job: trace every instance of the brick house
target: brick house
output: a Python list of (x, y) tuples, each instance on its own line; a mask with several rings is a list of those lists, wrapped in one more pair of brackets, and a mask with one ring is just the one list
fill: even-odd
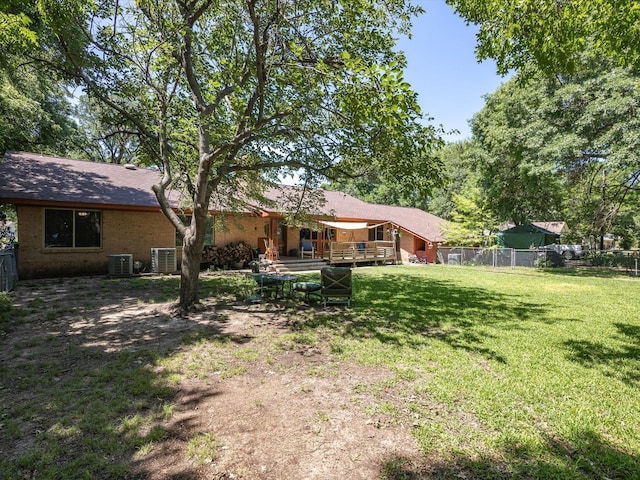
[[(18, 270), (22, 279), (55, 276), (107, 273), (110, 256), (125, 254), (147, 266), (151, 264), (152, 249), (176, 249), (178, 266), (180, 261), (179, 241), (174, 228), (161, 211), (151, 187), (159, 180), (159, 171), (132, 166), (89, 162), (22, 152), (6, 152), (0, 163), (0, 202), (16, 207), (19, 249)], [(313, 241), (320, 256), (325, 255), (333, 242), (391, 241), (395, 237), (398, 257), (405, 261), (417, 253), (434, 263), (436, 245), (444, 240), (440, 230), (443, 220), (419, 209), (370, 204), (340, 192), (324, 191), (325, 204), (319, 208), (308, 228), (288, 227), (284, 221), (284, 214), (275, 207), (256, 206), (249, 211), (224, 214), (214, 209), (210, 212), (213, 219), (225, 217), (224, 228), (213, 227), (221, 222), (212, 221), (207, 243), (220, 245), (241, 241), (264, 252), (265, 245), (270, 245), (283, 256), (297, 253), (302, 237)], [(297, 189), (285, 186), (267, 193), (278, 205), (279, 196)], [(180, 199), (178, 192), (171, 192), (170, 199), (173, 208), (179, 209)]]

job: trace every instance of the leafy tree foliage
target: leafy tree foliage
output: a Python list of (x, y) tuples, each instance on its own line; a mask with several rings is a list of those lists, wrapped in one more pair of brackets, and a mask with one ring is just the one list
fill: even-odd
[(64, 90), (30, 65), (22, 65), (14, 63), (12, 71), (0, 71), (0, 153), (9, 150), (20, 150), (43, 153), (66, 155), (74, 152), (83, 142), (76, 125), (71, 116), (73, 109)]
[[(456, 205), (454, 196), (464, 196), (469, 192), (477, 187), (479, 178), (477, 160), (477, 156), (474, 152), (477, 147), (473, 141), (465, 140), (465, 141), (450, 143), (444, 146), (437, 154), (442, 166), (443, 185), (435, 189), (431, 195), (424, 200), (424, 209), (433, 214), (452, 221), (452, 213)], [(485, 193), (481, 192), (483, 199)]]
[[(626, 135), (633, 137), (635, 117), (631, 117), (626, 133), (612, 126), (608, 119), (601, 123), (597, 112), (611, 119), (607, 110), (612, 102), (614, 115), (636, 102), (633, 96), (623, 99), (615, 87), (610, 98), (606, 98), (609, 90), (591, 92), (596, 98), (584, 97), (579, 99), (579, 90), (598, 81), (584, 82), (584, 59), (587, 55), (596, 63), (600, 63), (603, 58), (618, 66), (626, 66), (636, 71), (640, 65), (640, 2), (636, 0), (446, 0), (468, 22), (480, 25), (476, 53), (479, 59), (492, 58), (496, 60), (499, 72), (504, 73), (514, 69), (526, 78), (534, 77), (539, 70), (547, 74), (578, 74), (579, 79), (575, 94), (561, 101), (562, 110), (569, 111), (572, 104), (581, 120), (592, 122), (575, 125), (579, 131), (574, 139), (564, 128), (566, 145), (552, 144), (561, 150), (574, 150), (566, 158), (583, 158), (584, 164), (576, 170), (581, 178), (593, 178), (586, 183), (577, 207), (567, 210), (572, 213), (589, 203), (586, 213), (576, 215), (576, 219), (590, 218), (590, 229), (598, 230), (601, 236), (615, 218), (633, 189), (636, 178), (632, 166), (625, 174), (624, 169), (607, 170), (611, 166), (621, 165), (615, 157), (632, 159), (620, 138)], [(594, 139), (596, 151), (584, 150), (582, 155), (576, 153), (581, 148), (573, 142), (588, 137), (589, 126), (592, 134), (604, 141), (607, 135), (599, 135), (598, 130), (603, 128), (614, 141), (611, 147)], [(604, 72), (612, 66), (605, 62), (590, 72)], [(607, 164), (593, 160), (604, 154), (607, 159)], [(600, 189), (595, 188), (597, 178), (601, 179)], [(626, 144), (635, 147), (635, 138)], [(571, 115), (565, 115), (566, 121), (571, 121)], [(574, 168), (580, 162), (571, 162)]]
[(619, 239), (619, 243), (614, 246), (626, 250), (639, 246), (640, 244), (640, 225), (639, 202), (639, 197), (635, 194), (633, 200), (623, 206), (618, 214), (615, 224), (609, 233), (613, 235), (615, 239)]
[(136, 153), (139, 147), (136, 131), (132, 129), (128, 121), (116, 112), (97, 101), (83, 94), (78, 100), (78, 105), (76, 111), (76, 116), (80, 130), (86, 139), (82, 149), (84, 155), (91, 160), (117, 164), (136, 163)]
[[(204, 236), (205, 219), (211, 200), (229, 209), (253, 199), (260, 199), (267, 182), (296, 171), (309, 186), (327, 178), (356, 177), (375, 174), (386, 181), (403, 177), (400, 192), (427, 192), (437, 171), (427, 155), (439, 136), (433, 128), (422, 126), (416, 95), (402, 77), (405, 58), (394, 49), (396, 31), (408, 32), (410, 18), (421, 10), (402, 0), (359, 0), (354, 2), (270, 0), (227, 1), (193, 0), (119, 2), (115, 0), (93, 3), (78, 0), (38, 1), (38, 49), (28, 52), (32, 59), (63, 73), (83, 87), (90, 100), (112, 111), (113, 123), (137, 134), (139, 146), (136, 154), (140, 160), (159, 166), (164, 176), (154, 189), (163, 211), (184, 238), (180, 301), (184, 309), (198, 301), (197, 279)], [(171, 188), (184, 190), (184, 207), (191, 215), (189, 224), (168, 206), (167, 193)], [(285, 214), (290, 202), (282, 200), (281, 207)]]
[(479, 187), (472, 187), (465, 189), (464, 193), (452, 193), (453, 208), (450, 213), (450, 222), (445, 225), (444, 232), (448, 243), (452, 245), (479, 246), (483, 245), (488, 237), (485, 232), (495, 233), (496, 229), (496, 223), (490, 212), (492, 211), (485, 206), (486, 201)]
[(5, 0), (0, 7), (0, 52), (4, 53), (0, 57), (0, 66), (7, 67), (7, 55), (10, 51), (17, 52), (21, 52), (37, 44), (37, 36), (32, 24), (36, 13), (36, 7), (33, 2), (26, 0)]
[[(433, 166), (434, 174), (424, 181), (429, 185), (427, 189), (418, 189), (411, 191), (406, 191), (403, 174), (399, 174), (397, 178), (382, 178), (374, 171), (355, 178), (348, 177), (322, 185), (326, 189), (344, 192), (369, 203), (413, 207), (426, 209), (428, 205), (428, 197), (425, 192), (440, 188), (445, 177), (439, 165), (439, 156), (434, 152), (429, 159)], [(417, 161), (424, 161), (422, 158)]]
[(483, 245), (487, 238), (484, 231), (495, 232), (498, 227), (491, 210), (487, 205), (487, 197), (480, 184), (480, 170), (477, 162), (478, 154), (478, 145), (472, 140), (447, 144), (439, 153), (439, 157), (442, 163), (444, 185), (434, 191), (427, 201), (426, 210), (449, 221), (444, 228), (444, 233), (448, 243), (452, 245)]
[[(428, 142), (425, 149), (418, 153), (417, 157), (408, 160), (416, 165), (414, 169), (410, 165), (404, 164), (408, 170), (397, 174), (395, 177), (381, 176), (375, 168), (370, 169), (359, 176), (345, 176), (327, 183), (323, 187), (330, 190), (335, 190), (347, 193), (364, 201), (372, 203), (420, 208), (427, 209), (430, 195), (444, 186), (446, 175), (443, 169), (441, 150), (446, 144), (441, 137), (445, 132), (441, 126), (431, 125), (423, 130), (428, 137)], [(431, 166), (431, 175), (420, 177), (423, 173), (420, 166), (426, 162)], [(407, 185), (421, 185), (421, 188), (406, 188)], [(431, 116), (422, 120), (429, 123), (434, 120)]]
[(547, 73), (571, 73), (579, 67), (581, 55), (589, 50), (594, 56), (609, 58), (622, 65), (640, 67), (640, 2), (636, 0), (445, 0), (467, 21), (479, 25), (477, 55), (479, 59), (492, 58), (496, 60), (499, 72), (505, 73), (511, 70), (529, 70), (532, 64)]
[(538, 155), (538, 147), (547, 140), (543, 137), (548, 130), (539, 131), (534, 123), (539, 119), (534, 116), (537, 106), (544, 101), (548, 92), (532, 88), (522, 88), (515, 78), (502, 86), (494, 93), (486, 97), (486, 104), (482, 111), (475, 115), (471, 122), (474, 139), (482, 148), (475, 153), (481, 176), (480, 182), (493, 212), (500, 221), (509, 221), (520, 224), (536, 220), (554, 220), (561, 206), (562, 194), (562, 180), (557, 174), (557, 166), (545, 157)]
[(640, 167), (636, 153), (640, 143), (638, 110), (640, 99), (640, 82), (630, 70), (621, 68), (601, 69), (601, 65), (586, 64), (574, 74), (550, 78), (540, 75), (524, 84), (516, 77), (487, 97), (486, 107), (472, 120), (473, 137), (484, 149), (481, 165), (482, 180), (493, 210), (500, 220), (511, 220), (517, 223), (535, 220), (556, 220), (562, 216), (582, 235), (602, 236), (614, 227), (616, 217), (621, 208), (633, 195), (638, 186)]
[(74, 155), (83, 143), (83, 138), (79, 133), (72, 118), (73, 108), (64, 85), (57, 82), (60, 77), (44, 71), (23, 55), (37, 44), (36, 24), (32, 19), (37, 10), (33, 2), (21, 0), (10, 0), (0, 5), (0, 153), (9, 150), (24, 150), (33, 152), (66, 155)]

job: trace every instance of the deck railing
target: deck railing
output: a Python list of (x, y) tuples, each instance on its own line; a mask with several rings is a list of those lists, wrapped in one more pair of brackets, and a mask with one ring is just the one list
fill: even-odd
[(397, 258), (394, 241), (361, 241), (359, 242), (330, 242), (328, 245), (328, 260), (330, 264), (348, 263), (383, 262), (395, 262)]

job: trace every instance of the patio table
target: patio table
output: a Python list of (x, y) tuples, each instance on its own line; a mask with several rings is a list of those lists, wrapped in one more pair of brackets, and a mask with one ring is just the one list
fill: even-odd
[(276, 290), (276, 298), (278, 295), (278, 288), (281, 294), (281, 298), (285, 298), (285, 290), (287, 296), (290, 296), (292, 292), (293, 283), (297, 281), (297, 277), (292, 275), (280, 274), (272, 275), (272, 277), (278, 284)]

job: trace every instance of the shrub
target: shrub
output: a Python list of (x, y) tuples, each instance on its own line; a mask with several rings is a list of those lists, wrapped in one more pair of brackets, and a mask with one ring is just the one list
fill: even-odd
[(591, 266), (602, 267), (619, 267), (629, 269), (635, 268), (635, 261), (637, 257), (630, 255), (617, 252), (596, 252), (590, 254), (588, 258), (590, 262)]

